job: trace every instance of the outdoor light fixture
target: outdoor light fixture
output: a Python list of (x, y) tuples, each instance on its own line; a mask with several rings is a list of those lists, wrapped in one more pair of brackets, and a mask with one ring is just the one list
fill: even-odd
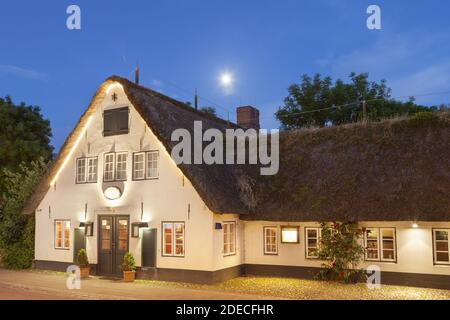
[(282, 226), (281, 229), (281, 242), (283, 243), (287, 243), (298, 244), (299, 242), (299, 227), (297, 226), (292, 227), (288, 226)]
[(215, 230), (221, 230), (222, 228), (222, 224), (220, 223), (215, 223)]
[(108, 187), (108, 188), (104, 190), (104, 196), (109, 200), (116, 200), (120, 198), (122, 194), (121, 190), (117, 187)]
[(417, 223), (413, 223), (412, 226), (412, 228), (416, 229), (420, 227), (419, 226)]
[(80, 229), (84, 229), (86, 225), (86, 223), (84, 222), (80, 222), (79, 227)]
[(149, 224), (146, 222), (134, 222), (136, 223), (132, 223), (131, 228), (131, 237), (135, 238), (139, 238), (140, 234), (140, 229), (149, 228)]
[(80, 229), (84, 229), (85, 233), (85, 235), (89, 237), (89, 236), (93, 236), (93, 222), (80, 222), (79, 227)]

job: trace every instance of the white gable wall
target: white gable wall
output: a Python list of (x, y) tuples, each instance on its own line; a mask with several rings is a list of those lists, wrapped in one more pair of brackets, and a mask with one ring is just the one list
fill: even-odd
[[(213, 214), (207, 207), (190, 183), (176, 166), (168, 153), (133, 107), (121, 88), (117, 88), (118, 100), (114, 103), (109, 94), (97, 109), (84, 135), (57, 179), (56, 188), (51, 188), (39, 206), (36, 215), (36, 260), (73, 262), (73, 229), (79, 225), (80, 221), (84, 221), (85, 203), (88, 205), (87, 221), (94, 221), (94, 237), (87, 237), (87, 248), (89, 259), (92, 264), (97, 263), (98, 214), (111, 214), (130, 215), (130, 224), (141, 220), (141, 202), (144, 203), (144, 221), (148, 221), (150, 228), (158, 228), (157, 268), (174, 268), (210, 271), (220, 269), (220, 262), (215, 260), (214, 254), (218, 254), (222, 245), (222, 233), (218, 230), (214, 230)], [(117, 152), (128, 151), (127, 166), (127, 179), (124, 183), (124, 193), (119, 201), (106, 200), (102, 192), (103, 166), (103, 154), (113, 151)], [(161, 252), (161, 221), (185, 221), (185, 257), (162, 257)], [(132, 181), (132, 152), (158, 150), (160, 154), (159, 167), (159, 180)], [(126, 135), (103, 137), (103, 110), (112, 107), (130, 106), (130, 132)], [(75, 184), (76, 158), (98, 156), (98, 183)], [(54, 249), (54, 219), (71, 219), (71, 250)], [(130, 238), (130, 249), (140, 266), (140, 238)], [(234, 258), (230, 258), (233, 264), (241, 264)], [(188, 216), (188, 205), (191, 211)]]

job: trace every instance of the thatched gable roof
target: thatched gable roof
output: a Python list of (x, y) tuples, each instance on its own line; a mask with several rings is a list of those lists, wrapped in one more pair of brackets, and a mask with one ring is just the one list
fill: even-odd
[[(217, 213), (232, 213), (241, 214), (241, 219), (252, 220), (297, 221), (348, 220), (373, 221), (377, 220), (432, 221), (450, 221), (450, 118), (448, 113), (428, 119), (399, 119), (377, 123), (352, 125), (304, 131), (283, 132), (280, 137), (280, 170), (277, 176), (260, 176), (256, 166), (196, 165), (180, 165), (179, 167), (211, 210)], [(114, 82), (121, 83), (129, 99), (167, 150), (171, 153), (174, 143), (170, 139), (173, 129), (184, 128), (193, 133), (193, 121), (202, 121), (204, 129), (216, 128), (222, 131), (235, 125), (193, 109), (182, 103), (119, 77), (111, 77), (99, 88), (90, 105), (65, 143), (52, 168), (43, 180), (25, 209), (26, 214), (34, 212), (49, 188), (49, 184), (64, 160), (90, 115), (104, 96), (106, 86)]]
[(260, 199), (254, 214), (248, 215), (242, 219), (259, 220), (305, 221), (341, 221), (345, 220), (366, 221), (450, 221), (450, 115), (446, 113), (439, 116), (429, 116), (390, 120), (376, 123), (348, 125), (314, 130), (283, 132), (280, 138), (280, 171), (276, 177), (256, 177)]

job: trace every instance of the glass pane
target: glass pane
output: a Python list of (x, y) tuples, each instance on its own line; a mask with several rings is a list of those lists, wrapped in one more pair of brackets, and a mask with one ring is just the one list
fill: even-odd
[(383, 250), (382, 255), (383, 253), (383, 259), (390, 260), (395, 260), (394, 250)]
[(437, 252), (436, 254), (436, 258), (438, 262), (449, 262), (449, 253), (447, 252)]
[(313, 248), (317, 247), (317, 240), (315, 239), (308, 239), (308, 246), (309, 248)]
[(172, 250), (173, 232), (173, 225), (168, 223), (163, 225), (164, 231), (164, 254), (169, 255), (173, 254)]
[(367, 232), (367, 238), (370, 239), (378, 239), (378, 230), (376, 229), (368, 229)]
[(62, 222), (56, 222), (55, 227), (55, 245), (57, 248), (61, 248), (62, 246)]
[(111, 229), (110, 220), (108, 219), (102, 219), (101, 223), (102, 227), (101, 235), (101, 249), (106, 250), (110, 250), (111, 248)]
[(388, 229), (383, 229), (381, 232), (383, 238), (386, 239), (393, 239), (394, 237), (394, 230)]
[(448, 242), (441, 241), (437, 241), (436, 244), (436, 251), (448, 251), (449, 247), (449, 246)]
[(317, 249), (315, 248), (308, 248), (308, 256), (311, 257), (316, 257), (318, 253)]
[(394, 248), (394, 242), (391, 240), (383, 240), (383, 249), (389, 249), (393, 250)]
[(367, 258), (370, 259), (378, 259), (378, 250), (369, 250), (371, 249), (367, 250)]
[(127, 251), (128, 249), (128, 220), (119, 220), (119, 238), (118, 249), (122, 251)]
[(70, 246), (70, 222), (68, 221), (67, 220), (64, 224), (64, 248), (69, 248)]
[(446, 231), (435, 231), (436, 239), (437, 240), (443, 240), (447, 241), (448, 239), (448, 232)]
[(308, 228), (307, 233), (308, 238), (317, 238), (317, 230), (315, 229), (309, 229)]

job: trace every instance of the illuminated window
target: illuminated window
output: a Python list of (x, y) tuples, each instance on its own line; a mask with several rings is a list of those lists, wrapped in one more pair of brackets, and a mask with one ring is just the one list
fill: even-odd
[(367, 228), (365, 234), (365, 259), (369, 261), (377, 261), (396, 262), (396, 235), (395, 228)]
[(450, 263), (449, 235), (450, 229), (433, 229), (433, 237), (434, 247), (433, 245), (434, 253), (434, 264), (442, 264), (449, 265)]
[(117, 153), (116, 156), (116, 180), (122, 181), (127, 179), (127, 153)]
[(277, 227), (265, 227), (263, 228), (264, 234), (264, 254), (270, 255), (274, 255), (278, 254), (277, 245)]
[(305, 228), (306, 244), (306, 258), (309, 259), (317, 259), (319, 256), (319, 244), (321, 229), (319, 228)]
[(141, 180), (145, 178), (145, 169), (144, 165), (145, 159), (145, 153), (141, 152), (143, 153), (135, 153), (133, 156), (133, 179), (136, 180)]
[(114, 170), (115, 154), (113, 153), (108, 153), (110, 154), (105, 154), (104, 161), (104, 171), (103, 180), (106, 181), (114, 181)]
[(159, 152), (157, 151), (150, 151), (152, 152), (147, 152), (147, 170), (146, 175), (147, 179), (153, 179), (158, 178), (158, 166)]
[(163, 250), (163, 256), (170, 256), (183, 257), (185, 252), (184, 246), (185, 226), (184, 222), (162, 222), (163, 234), (163, 244), (162, 242)]
[(236, 253), (236, 222), (224, 222), (223, 225), (223, 251), (224, 255), (232, 255)]
[(54, 243), (55, 249), (70, 249), (70, 221), (64, 220), (55, 220), (55, 224)]
[(283, 227), (281, 227), (281, 242), (284, 243), (291, 243), (298, 244), (299, 242), (299, 227), (295, 227), (285, 226)]

